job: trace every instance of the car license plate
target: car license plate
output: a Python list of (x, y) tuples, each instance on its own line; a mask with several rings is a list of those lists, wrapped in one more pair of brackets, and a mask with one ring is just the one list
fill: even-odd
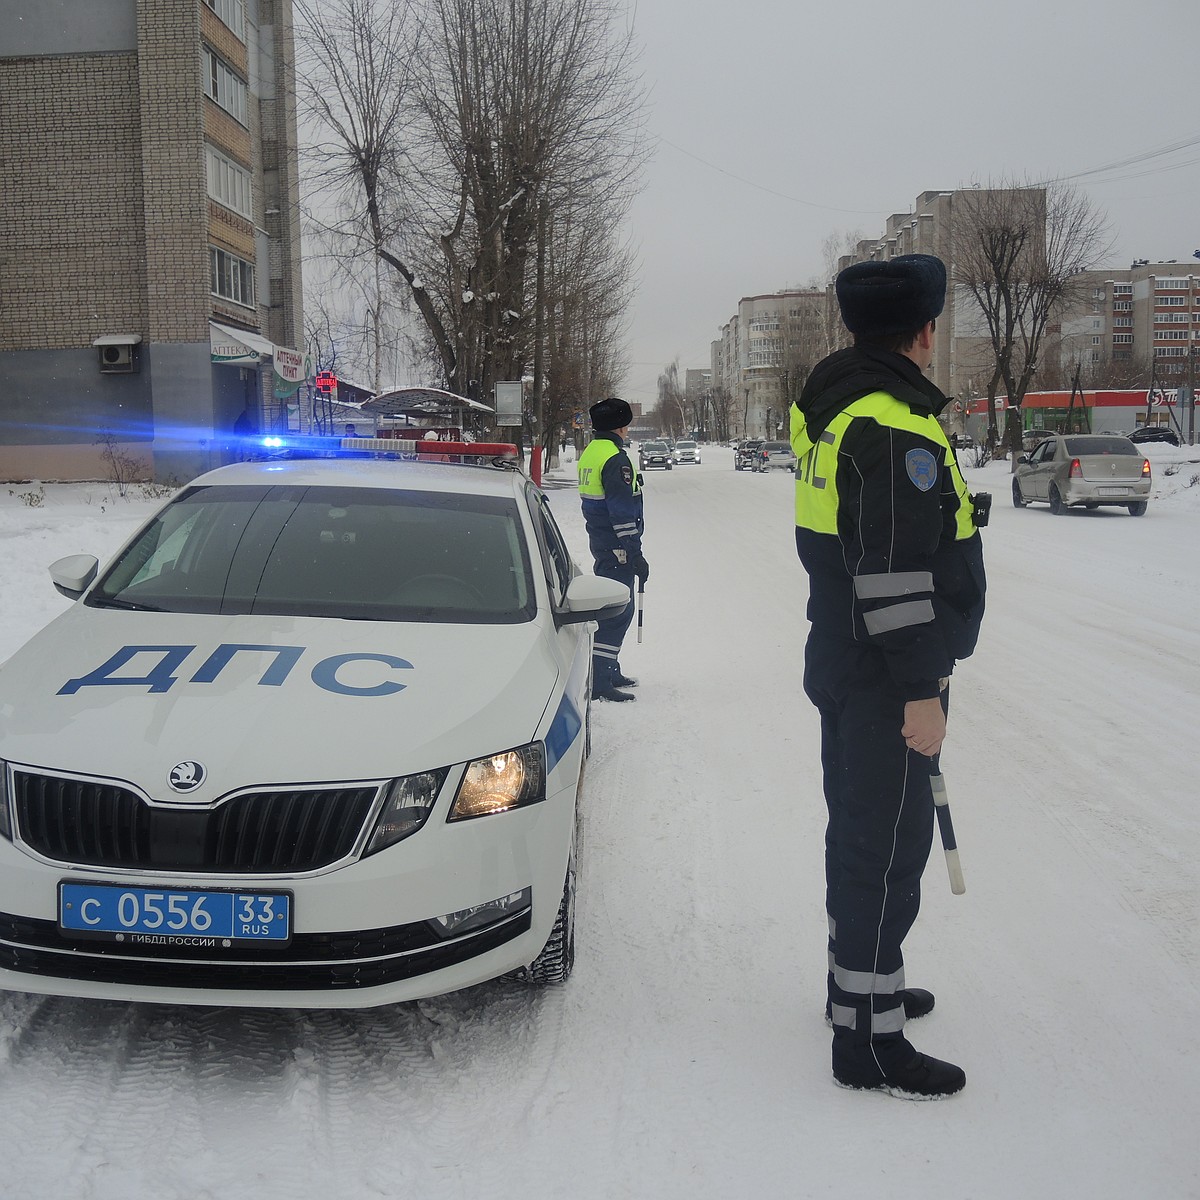
[(143, 944), (192, 944), (193, 939), (235, 940), (280, 943), (290, 940), (290, 894), (147, 888), (105, 884), (60, 883), (59, 924), (63, 931)]
[(1121, 487), (1100, 487), (1098, 490), (1099, 494), (1107, 496), (1124, 496), (1129, 494), (1129, 487), (1119, 486)]

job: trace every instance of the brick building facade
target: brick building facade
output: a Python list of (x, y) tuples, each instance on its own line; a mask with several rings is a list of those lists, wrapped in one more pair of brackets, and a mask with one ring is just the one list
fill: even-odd
[(281, 408), (273, 365), (276, 347), (299, 347), (302, 339), (297, 156), (290, 0), (94, 0), (63, 22), (60, 7), (35, 0), (16, 0), (0, 60), (0, 153), (7, 177), (0, 198), (4, 269), (0, 276), (0, 479), (106, 478), (105, 446), (137, 459), (158, 479), (185, 480), (231, 457), (232, 425), (245, 410), (259, 427), (274, 422)]

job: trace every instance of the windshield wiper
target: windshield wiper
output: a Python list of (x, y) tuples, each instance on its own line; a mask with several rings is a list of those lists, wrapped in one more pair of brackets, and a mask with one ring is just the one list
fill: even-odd
[(157, 605), (131, 601), (116, 597), (103, 596), (94, 598), (91, 602), (93, 606), (138, 611), (163, 612), (170, 611)]

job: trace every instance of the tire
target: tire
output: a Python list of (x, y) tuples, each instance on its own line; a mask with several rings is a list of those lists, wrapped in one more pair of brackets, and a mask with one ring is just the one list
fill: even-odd
[(1028, 506), (1028, 501), (1024, 499), (1018, 480), (1014, 479), (1012, 483), (1012, 494), (1014, 507), (1020, 509)]
[(1067, 512), (1067, 507), (1063, 502), (1056, 485), (1051, 484), (1048, 493), (1049, 505), (1051, 513), (1055, 515), (1065, 515)]
[(532, 986), (558, 985), (567, 982), (573, 969), (575, 950), (575, 904), (577, 873), (576, 864), (576, 839), (573, 834), (568, 861), (563, 893), (557, 915), (548, 940), (534, 961), (517, 973), (517, 978)]
[(1131, 516), (1140, 517), (1146, 514), (1148, 506), (1148, 502), (1144, 501), (1131, 502), (1127, 507)]

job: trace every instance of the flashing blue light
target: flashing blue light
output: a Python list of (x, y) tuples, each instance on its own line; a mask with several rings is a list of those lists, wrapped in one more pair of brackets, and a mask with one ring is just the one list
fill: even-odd
[(267, 448), (282, 448), (285, 444), (284, 439), (277, 436), (269, 436), (262, 439), (262, 445)]

